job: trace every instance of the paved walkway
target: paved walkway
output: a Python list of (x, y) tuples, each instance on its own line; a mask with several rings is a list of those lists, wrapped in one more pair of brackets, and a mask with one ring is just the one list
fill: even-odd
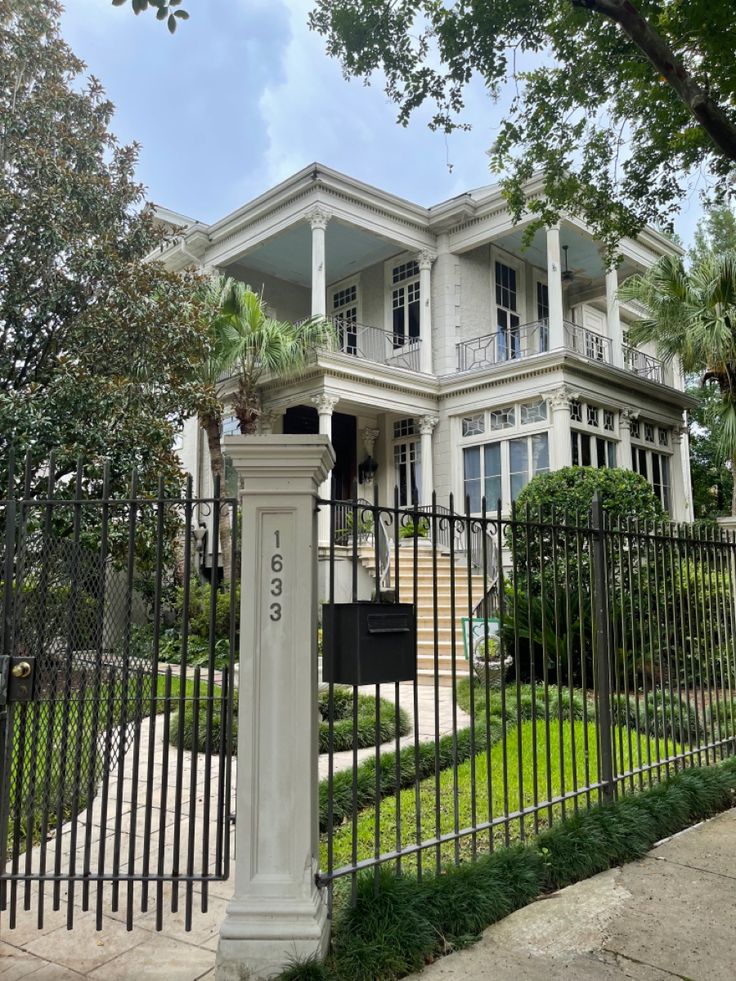
[(537, 901), (488, 929), (479, 943), (436, 962), (416, 978), (425, 981), (460, 978), (466, 981), (615, 981), (675, 981), (733, 981), (736, 975), (736, 808), (683, 833), (656, 847), (643, 860), (609, 871)]
[[(201, 891), (194, 889), (193, 931), (184, 931), (183, 895), (177, 915), (170, 912), (171, 885), (164, 888), (163, 933), (155, 931), (155, 886), (149, 888), (149, 912), (140, 913), (140, 885), (134, 886), (134, 930), (126, 930), (126, 886), (120, 886), (120, 908), (114, 912), (110, 886), (106, 884), (103, 895), (103, 931), (95, 932), (96, 887), (92, 886), (88, 911), (83, 911), (81, 888), (78, 884), (73, 897), (74, 930), (66, 930), (68, 890), (61, 889), (61, 909), (52, 910), (50, 890), (46, 889), (44, 929), (38, 930), (36, 921), (37, 885), (29, 891), (30, 910), (24, 911), (22, 885), (19, 892), (17, 929), (7, 929), (7, 914), (0, 914), (0, 981), (70, 981), (82, 978), (111, 981), (146, 979), (152, 981), (195, 981), (212, 977), (219, 930), (232, 889), (232, 882), (210, 884), (207, 913), (201, 913)], [(201, 760), (195, 776), (195, 797), (191, 797), (191, 754), (183, 753), (183, 815), (174, 813), (170, 799), (161, 796), (164, 749), (160, 724), (155, 735), (154, 777), (149, 788), (144, 787), (145, 767), (139, 777), (138, 792), (135, 796), (131, 777), (132, 753), (126, 756), (120, 813), (120, 828), (123, 845), (123, 870), (127, 870), (130, 835), (135, 834), (133, 869), (140, 870), (143, 852), (143, 803), (147, 790), (156, 806), (150, 839), (153, 869), (156, 862), (160, 827), (164, 828), (166, 868), (171, 868), (173, 825), (178, 822), (181, 831), (180, 868), (186, 868), (186, 830), (191, 819), (196, 826), (195, 867), (201, 868), (203, 847), (201, 832), (205, 779)], [(419, 740), (435, 738), (435, 690), (428, 686), (419, 688)], [(79, 818), (78, 841), (83, 843), (89, 820), (94, 856), (100, 839), (100, 798)], [(62, 854), (62, 868), (69, 868), (70, 837), (68, 827), (57, 839), (54, 835), (47, 844), (46, 868), (52, 868), (57, 847)], [(441, 735), (452, 730), (452, 689), (440, 688), (438, 697), (439, 727)], [(400, 702), (413, 721), (412, 686), (401, 685)], [(352, 766), (353, 752), (335, 754), (335, 770)], [(139, 758), (146, 760), (148, 752), (148, 726), (143, 725)], [(109, 814), (114, 814), (118, 791), (113, 780), (109, 799)], [(177, 751), (169, 749), (168, 766), (171, 780), (176, 768)], [(112, 844), (115, 825), (109, 816), (104, 834)], [(393, 701), (394, 686), (382, 686), (381, 696)], [(209, 785), (216, 786), (218, 767), (214, 760)], [(327, 757), (320, 757), (320, 778), (327, 774)], [(458, 726), (468, 725), (468, 717), (458, 709)], [(376, 752), (373, 747), (358, 751), (359, 760)], [(206, 855), (211, 861), (214, 838), (213, 826)], [(111, 843), (107, 850), (105, 868), (109, 870), (113, 851)], [(77, 868), (83, 867), (83, 847), (77, 848)], [(39, 849), (34, 849), (33, 869), (39, 868)], [(411, 734), (401, 739), (402, 746), (413, 741), (414, 726)], [(386, 751), (395, 749), (395, 741), (385, 745)], [(162, 805), (165, 809), (165, 821), (160, 820)]]

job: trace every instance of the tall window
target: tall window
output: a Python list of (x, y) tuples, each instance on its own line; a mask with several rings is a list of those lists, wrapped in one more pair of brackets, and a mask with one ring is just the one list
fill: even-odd
[(495, 285), (497, 340), (497, 354), (498, 360), (504, 360), (520, 356), (519, 316), (517, 310), (517, 274), (514, 269), (498, 261), (495, 264)]
[(659, 453), (641, 446), (632, 446), (632, 458), (633, 470), (641, 475), (647, 480), (666, 511), (670, 512), (671, 494), (670, 459), (668, 454)]
[(600, 468), (616, 466), (616, 445), (614, 441), (583, 432), (573, 431), (571, 435), (572, 447), (572, 465), (577, 466), (582, 466)]
[(540, 339), (539, 352), (542, 353), (548, 351), (549, 325), (549, 293), (547, 284), (537, 281), (536, 288), (536, 296), (537, 318), (540, 323)]
[(408, 340), (417, 339), (420, 335), (420, 294), (419, 269), (417, 261), (410, 261), (394, 267), (392, 271), (392, 316), (393, 344), (395, 348), (403, 346)]
[(420, 499), (421, 492), (420, 467), (420, 442), (415, 438), (416, 434), (414, 419), (404, 419), (394, 423), (394, 456), (395, 478), (398, 489), (400, 506), (410, 506), (413, 502), (413, 493), (416, 488), (417, 499)]
[(483, 495), (488, 510), (495, 510), (499, 499), (503, 504), (509, 492), (512, 501), (516, 500), (519, 494), (534, 475), (549, 470), (548, 434), (546, 432), (470, 447), (464, 448), (464, 493), (469, 499), (471, 513), (481, 512)]
[(357, 354), (357, 318), (358, 314), (357, 301), (357, 286), (353, 284), (345, 288), (337, 290), (333, 293), (333, 316), (337, 332), (339, 350), (345, 353), (355, 355)]

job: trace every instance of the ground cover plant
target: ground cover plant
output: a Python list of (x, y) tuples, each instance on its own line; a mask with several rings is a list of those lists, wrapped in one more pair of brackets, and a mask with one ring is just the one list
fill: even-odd
[(730, 758), (717, 766), (687, 769), (646, 790), (572, 814), (527, 843), (505, 847), (436, 876), (427, 874), (420, 880), (410, 874), (398, 876), (386, 870), (359, 876), (356, 905), (337, 902), (334, 913), (331, 949), (325, 963), (310, 961), (292, 964), (280, 975), (281, 981), (390, 981), (420, 969), (428, 962), (478, 939), (483, 929), (541, 895), (642, 856), (659, 840), (735, 804), (736, 759)]
[[(594, 723), (549, 721), (549, 729), (541, 718), (536, 725), (531, 720), (507, 729), (506, 738), (497, 740), (488, 754), (483, 751), (456, 767), (452, 766), (423, 780), (419, 786), (419, 809), (413, 786), (382, 800), (378, 820), (373, 806), (359, 813), (354, 833), (351, 822), (336, 829), (333, 838), (334, 867), (350, 864), (356, 845), (358, 861), (375, 855), (377, 844), (381, 854), (410, 846), (424, 839), (449, 834), (565, 794), (598, 781), (597, 729)], [(576, 809), (573, 801), (540, 809), (536, 823), (531, 815), (510, 820), (506, 826), (499, 824), (490, 832), (481, 832), (441, 846), (440, 859), (443, 865), (470, 858), (476, 849), (482, 851), (526, 837)], [(657, 746), (645, 737), (641, 740), (622, 740), (622, 764), (625, 771), (657, 758)], [(401, 863), (409, 870), (416, 868), (416, 858), (410, 855)], [(423, 863), (434, 864), (436, 851), (426, 850)], [(322, 868), (326, 862), (326, 843), (323, 847)], [(580, 806), (585, 806), (587, 795), (581, 795)], [(440, 800), (439, 814), (435, 814), (435, 801)], [(417, 809), (422, 819), (417, 827)]]
[[(358, 696), (358, 710), (355, 725), (353, 717), (353, 689), (346, 687), (334, 687), (332, 703), (332, 735), (333, 751), (338, 752), (363, 747), (376, 745), (376, 697), (362, 694)], [(386, 743), (395, 738), (397, 734), (397, 716), (395, 703), (380, 698), (380, 734), (379, 743)], [(330, 736), (329, 713), (329, 689), (325, 688), (319, 692), (318, 707), (321, 717), (319, 728), (319, 752), (328, 752)], [(409, 717), (403, 709), (399, 708), (398, 715), (398, 735), (403, 736), (409, 732), (411, 727)]]

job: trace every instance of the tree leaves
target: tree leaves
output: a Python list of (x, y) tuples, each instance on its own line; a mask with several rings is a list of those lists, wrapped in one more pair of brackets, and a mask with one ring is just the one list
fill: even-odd
[[(133, 12), (137, 15), (150, 9), (155, 9), (157, 21), (166, 21), (169, 33), (175, 33), (178, 21), (189, 19), (189, 13), (182, 9), (175, 10), (183, 0), (130, 0)], [(110, 0), (114, 6), (125, 6), (129, 0)]]

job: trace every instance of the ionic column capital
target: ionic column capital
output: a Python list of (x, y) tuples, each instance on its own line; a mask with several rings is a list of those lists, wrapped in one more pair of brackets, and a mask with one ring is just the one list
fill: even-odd
[(320, 205), (316, 205), (305, 213), (305, 220), (309, 223), (312, 230), (320, 229), (325, 230), (332, 216), (332, 212)]
[(372, 456), (375, 443), (380, 434), (380, 430), (377, 428), (366, 427), (362, 429), (362, 435), (365, 449), (368, 456)]
[(437, 254), (430, 250), (425, 249), (417, 253), (416, 259), (420, 272), (431, 270), (432, 263), (437, 259)]
[(339, 400), (339, 396), (325, 392), (312, 397), (311, 401), (316, 407), (319, 415), (327, 415), (331, 416), (335, 406)]
[(430, 415), (426, 415), (419, 418), (419, 431), (422, 436), (431, 435), (433, 432), (439, 421), (438, 417)]
[(556, 389), (543, 393), (541, 397), (546, 401), (552, 411), (559, 410), (565, 410), (569, 411), (571, 402), (576, 401), (580, 399), (580, 393), (572, 389), (565, 385)]

